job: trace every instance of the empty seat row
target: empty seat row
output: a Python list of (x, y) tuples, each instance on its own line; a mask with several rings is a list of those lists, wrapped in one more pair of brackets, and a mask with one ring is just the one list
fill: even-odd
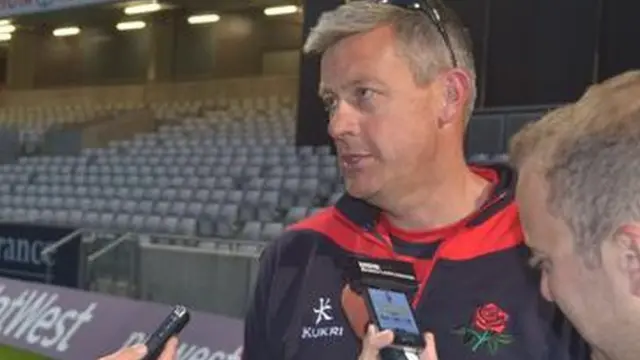
[(260, 222), (254, 221), (245, 224), (242, 230), (239, 235), (239, 238), (243, 240), (262, 241), (268, 242), (273, 240), (279, 236), (284, 230), (285, 226), (280, 223), (268, 223), (264, 224)]
[[(207, 149), (206, 154), (211, 156), (220, 155), (244, 155), (253, 157), (259, 155), (266, 157), (274, 155), (279, 155), (283, 156), (292, 155), (310, 156), (313, 155), (331, 155), (331, 148), (327, 146), (322, 146), (314, 148), (308, 147), (297, 148), (293, 146), (285, 145), (264, 146), (256, 143), (247, 145), (229, 146), (220, 146), (216, 144), (210, 139), (203, 139), (202, 142), (182, 144), (178, 141), (164, 140), (154, 144), (147, 144), (144, 148), (162, 151), (173, 151), (177, 148), (180, 149), (185, 148), (193, 151)], [(127, 147), (129, 146), (115, 143), (114, 147)], [(140, 149), (135, 150), (140, 152)]]
[(279, 156), (196, 156), (192, 157), (186, 156), (152, 156), (144, 158), (118, 157), (107, 158), (96, 160), (96, 164), (79, 163), (74, 165), (64, 164), (6, 164), (0, 166), (0, 174), (21, 173), (62, 174), (107, 174), (111, 175), (132, 174), (165, 174), (171, 172), (178, 174), (186, 171), (190, 176), (198, 172), (205, 174), (214, 171), (222, 171), (218, 168), (232, 167), (240, 169), (244, 167), (250, 168), (257, 167), (265, 171), (280, 167), (287, 172), (300, 173), (307, 171), (316, 171), (321, 167), (335, 167), (337, 162), (335, 156), (329, 155), (304, 157), (296, 155), (289, 155), (285, 157)]
[[(31, 164), (39, 164), (62, 165), (73, 165), (87, 163), (91, 159), (87, 157), (75, 156), (25, 156), (18, 159), (20, 160), (17, 162), (24, 165)], [(4, 167), (8, 165), (4, 165), (0, 167)]]
[(252, 132), (256, 130), (263, 130), (267, 131), (272, 130), (284, 130), (291, 131), (295, 130), (295, 122), (285, 119), (275, 117), (271, 118), (264, 117), (256, 119), (245, 118), (241, 121), (225, 122), (218, 120), (210, 119), (209, 121), (193, 122), (181, 121), (177, 124), (165, 125), (159, 126), (158, 133), (185, 133), (194, 132), (197, 130), (213, 130), (217, 133), (224, 132), (231, 130), (238, 130)]
[(3, 220), (25, 223), (49, 224), (63, 226), (78, 226), (124, 232), (134, 231), (152, 233), (197, 236), (197, 220), (193, 218), (182, 218), (174, 216), (165, 216), (153, 215), (147, 216), (139, 214), (117, 213), (109, 212), (101, 213), (92, 211), (86, 212), (79, 210), (62, 210), (14, 208), (1, 208), (0, 213)]
[(289, 209), (286, 213), (284, 220), (284, 225), (291, 225), (300, 221), (323, 209), (320, 207), (314, 207), (296, 206)]
[(139, 158), (123, 157), (106, 157), (96, 159), (95, 164), (100, 165), (148, 165), (152, 166), (161, 165), (195, 166), (206, 165), (253, 165), (257, 166), (298, 165), (334, 165), (337, 159), (331, 155), (324, 155), (320, 156), (316, 155), (305, 156), (297, 155), (235, 155), (237, 156), (211, 154), (205, 148), (201, 154), (187, 153), (185, 149), (180, 150), (176, 147), (176, 152), (171, 153), (152, 150), (148, 152), (141, 152)]
[(176, 201), (200, 201), (205, 202), (210, 201), (219, 202), (225, 199), (239, 198), (240, 199), (272, 193), (290, 196), (312, 197), (316, 195), (325, 197), (335, 190), (336, 185), (321, 184), (317, 179), (310, 179), (302, 181), (295, 179), (289, 179), (281, 182), (266, 182), (262, 184), (255, 182), (251, 183), (243, 190), (234, 189), (230, 183), (217, 182), (215, 187), (194, 189), (179, 187), (156, 188), (152, 187), (145, 188), (141, 187), (81, 186), (75, 187), (70, 185), (62, 186), (32, 186), (16, 185), (13, 189), (2, 186), (0, 190), (2, 201), (6, 203), (13, 203), (17, 201), (45, 201), (49, 198), (66, 198), (73, 197), (93, 199), (99, 198), (112, 199), (131, 199), (138, 200), (142, 199)]
[(43, 209), (62, 210), (101, 211), (119, 212), (132, 214), (189, 216), (196, 217), (208, 214), (215, 214), (217, 210), (212, 210), (224, 205), (236, 206), (238, 210), (237, 216), (240, 221), (248, 221), (258, 219), (264, 221), (285, 216), (292, 218), (298, 218), (303, 215), (296, 207), (309, 208), (321, 206), (326, 203), (326, 199), (317, 197), (314, 193), (287, 193), (272, 191), (261, 192), (257, 191), (233, 191), (231, 192), (214, 192), (209, 199), (174, 199), (165, 197), (155, 199), (143, 198), (139, 199), (117, 198), (44, 197), (30, 196), (23, 197), (6, 195), (0, 196), (0, 207), (9, 208)]
[(57, 195), (68, 196), (72, 195), (97, 197), (104, 196), (131, 196), (136, 192), (144, 193), (172, 191), (171, 189), (178, 189), (185, 193), (191, 193), (203, 189), (210, 191), (219, 190), (281, 190), (292, 192), (303, 191), (316, 191), (326, 194), (327, 189), (331, 189), (338, 184), (337, 170), (333, 170), (320, 173), (316, 176), (286, 176), (282, 174), (274, 174), (268, 177), (233, 177), (229, 176), (209, 177), (159, 176), (100, 176), (96, 175), (84, 176), (62, 175), (41, 175), (36, 177), (31, 184), (19, 183), (14, 183), (13, 187), (7, 186), (0, 188), (0, 193), (10, 193), (32, 195)]
[(507, 154), (486, 154), (481, 153), (477, 154), (474, 154), (468, 157), (469, 162), (476, 164), (490, 164), (494, 163), (507, 164), (509, 163), (509, 158)]
[[(203, 126), (199, 127), (194, 126), (189, 128), (180, 127), (172, 130), (158, 133), (156, 139), (181, 141), (191, 138), (200, 139), (209, 139), (216, 143), (225, 142), (231, 144), (243, 145), (252, 140), (257, 141), (264, 138), (275, 139), (286, 138), (292, 138), (295, 133), (295, 129), (277, 125), (262, 128), (258, 127), (229, 128), (215, 129)], [(145, 145), (139, 143), (137, 145)]]
[(255, 132), (264, 132), (272, 136), (284, 133), (292, 135), (295, 133), (295, 123), (288, 120), (266, 120), (253, 122), (245, 121), (238, 123), (233, 123), (225, 124), (212, 122), (206, 123), (182, 123), (179, 125), (165, 125), (160, 127), (158, 134), (194, 135), (200, 138), (203, 134), (225, 135), (233, 134), (250, 135), (256, 136)]
[[(292, 179), (311, 180), (318, 179), (324, 182), (332, 182), (338, 180), (340, 171), (334, 166), (325, 166), (321, 167), (313, 166), (303, 168), (296, 166), (287, 167), (275, 166), (267, 169), (257, 166), (245, 167), (241, 166), (219, 167), (208, 166), (179, 168), (181, 167), (142, 167), (131, 169), (132, 173), (114, 172), (108, 172), (100, 174), (72, 173), (53, 174), (44, 172), (38, 174), (34, 172), (16, 172), (27, 176), (35, 184), (75, 184), (129, 186), (179, 186), (196, 187), (207, 178), (231, 178), (233, 182), (244, 183), (253, 179), (272, 179), (276, 182), (280, 179)], [(12, 174), (0, 173), (0, 176), (9, 176)]]
[[(286, 134), (279, 134), (272, 136), (260, 136), (244, 137), (231, 134), (218, 137), (214, 140), (216, 146), (245, 147), (250, 145), (269, 146), (283, 146), (292, 145), (294, 142), (293, 136), (286, 136)], [(164, 136), (163, 134), (158, 134), (157, 137), (160, 140), (174, 139), (173, 135)]]

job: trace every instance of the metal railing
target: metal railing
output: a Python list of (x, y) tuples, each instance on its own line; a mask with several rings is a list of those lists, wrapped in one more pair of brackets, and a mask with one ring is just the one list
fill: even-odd
[[(51, 284), (53, 280), (55, 263), (53, 258), (58, 250), (62, 247), (75, 241), (88, 242), (92, 241), (92, 237), (84, 237), (85, 234), (92, 235), (93, 231), (86, 229), (78, 229), (69, 234), (52, 244), (46, 247), (42, 250), (40, 255), (42, 260), (46, 265), (45, 279), (45, 283)], [(86, 247), (80, 244), (79, 267), (77, 283), (81, 285), (84, 281), (85, 258), (84, 251)]]
[[(251, 295), (257, 272), (259, 255), (267, 244), (253, 241), (207, 238), (161, 234), (128, 232), (123, 234), (98, 229), (80, 228), (42, 250), (42, 259), (53, 259), (58, 249), (74, 241), (80, 241), (80, 252), (78, 282), (80, 288), (108, 294), (165, 303), (179, 302), (200, 310), (241, 317)], [(47, 267), (47, 282), (51, 281), (53, 270), (53, 265)]]

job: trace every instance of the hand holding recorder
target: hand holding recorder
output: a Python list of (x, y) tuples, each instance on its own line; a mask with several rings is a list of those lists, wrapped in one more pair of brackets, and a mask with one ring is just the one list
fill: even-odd
[(187, 308), (178, 304), (163, 321), (145, 343), (126, 348), (98, 360), (175, 360), (176, 358), (178, 343), (177, 337), (190, 320), (190, 314)]
[(363, 349), (359, 359), (364, 360), (437, 360), (433, 341), (426, 341), (433, 336), (423, 334), (415, 317), (410, 300), (416, 292), (417, 286), (412, 264), (393, 260), (367, 259), (355, 257), (348, 260), (345, 273), (348, 283), (343, 290), (341, 300), (344, 311), (357, 336), (363, 339)]
[[(149, 353), (147, 346), (143, 344), (140, 344), (122, 349), (117, 352), (101, 358), (98, 360), (143, 360)], [(178, 341), (176, 337), (171, 337), (167, 342), (162, 352), (156, 360), (173, 360), (177, 359), (176, 352), (177, 354)]]
[[(367, 332), (363, 341), (362, 351), (357, 360), (380, 360), (380, 351), (392, 345), (394, 341), (394, 333), (389, 330), (379, 331), (375, 325), (371, 324), (368, 328)], [(423, 360), (438, 360), (437, 352), (434, 338), (431, 333), (426, 333), (424, 337), (426, 348), (419, 355), (419, 359), (416, 354), (416, 359)]]

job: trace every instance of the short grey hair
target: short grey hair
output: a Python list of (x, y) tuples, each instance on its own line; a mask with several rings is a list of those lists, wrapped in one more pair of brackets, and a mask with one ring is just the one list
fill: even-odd
[(585, 256), (589, 264), (598, 264), (600, 259), (600, 244), (608, 238), (625, 222), (640, 221), (640, 71), (630, 71), (592, 87), (576, 103), (567, 105), (550, 113), (537, 122), (525, 128), (514, 137), (510, 145), (510, 157), (517, 169), (525, 167), (541, 175), (549, 190), (547, 202), (550, 212), (565, 222), (571, 230), (577, 250)]
[[(349, 2), (331, 11), (326, 12), (321, 15), (316, 26), (311, 30), (304, 46), (304, 53), (317, 53), (321, 54), (341, 40), (350, 36), (368, 32), (385, 25), (391, 26), (397, 36), (399, 53), (405, 57), (417, 83), (421, 84), (430, 81), (439, 71), (453, 67), (450, 53), (444, 40), (433, 23), (426, 14), (417, 11), (404, 9), (397, 6), (376, 3), (364, 0)], [(476, 75), (471, 40), (467, 30), (462, 24), (454, 12), (442, 5), (438, 8), (451, 43), (451, 47), (459, 67), (466, 70), (471, 79), (471, 95), (469, 101), (465, 120), (468, 121), (474, 109), (477, 94), (476, 85)]]

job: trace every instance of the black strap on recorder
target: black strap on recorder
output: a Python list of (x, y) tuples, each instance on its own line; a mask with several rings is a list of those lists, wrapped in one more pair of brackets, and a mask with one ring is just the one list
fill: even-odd
[(414, 297), (418, 289), (417, 279), (412, 264), (405, 262), (396, 260), (367, 258), (354, 256), (349, 258), (346, 262), (345, 271), (346, 278), (352, 289), (359, 294), (363, 291), (365, 287), (372, 287), (392, 290), (405, 293), (410, 300)]

